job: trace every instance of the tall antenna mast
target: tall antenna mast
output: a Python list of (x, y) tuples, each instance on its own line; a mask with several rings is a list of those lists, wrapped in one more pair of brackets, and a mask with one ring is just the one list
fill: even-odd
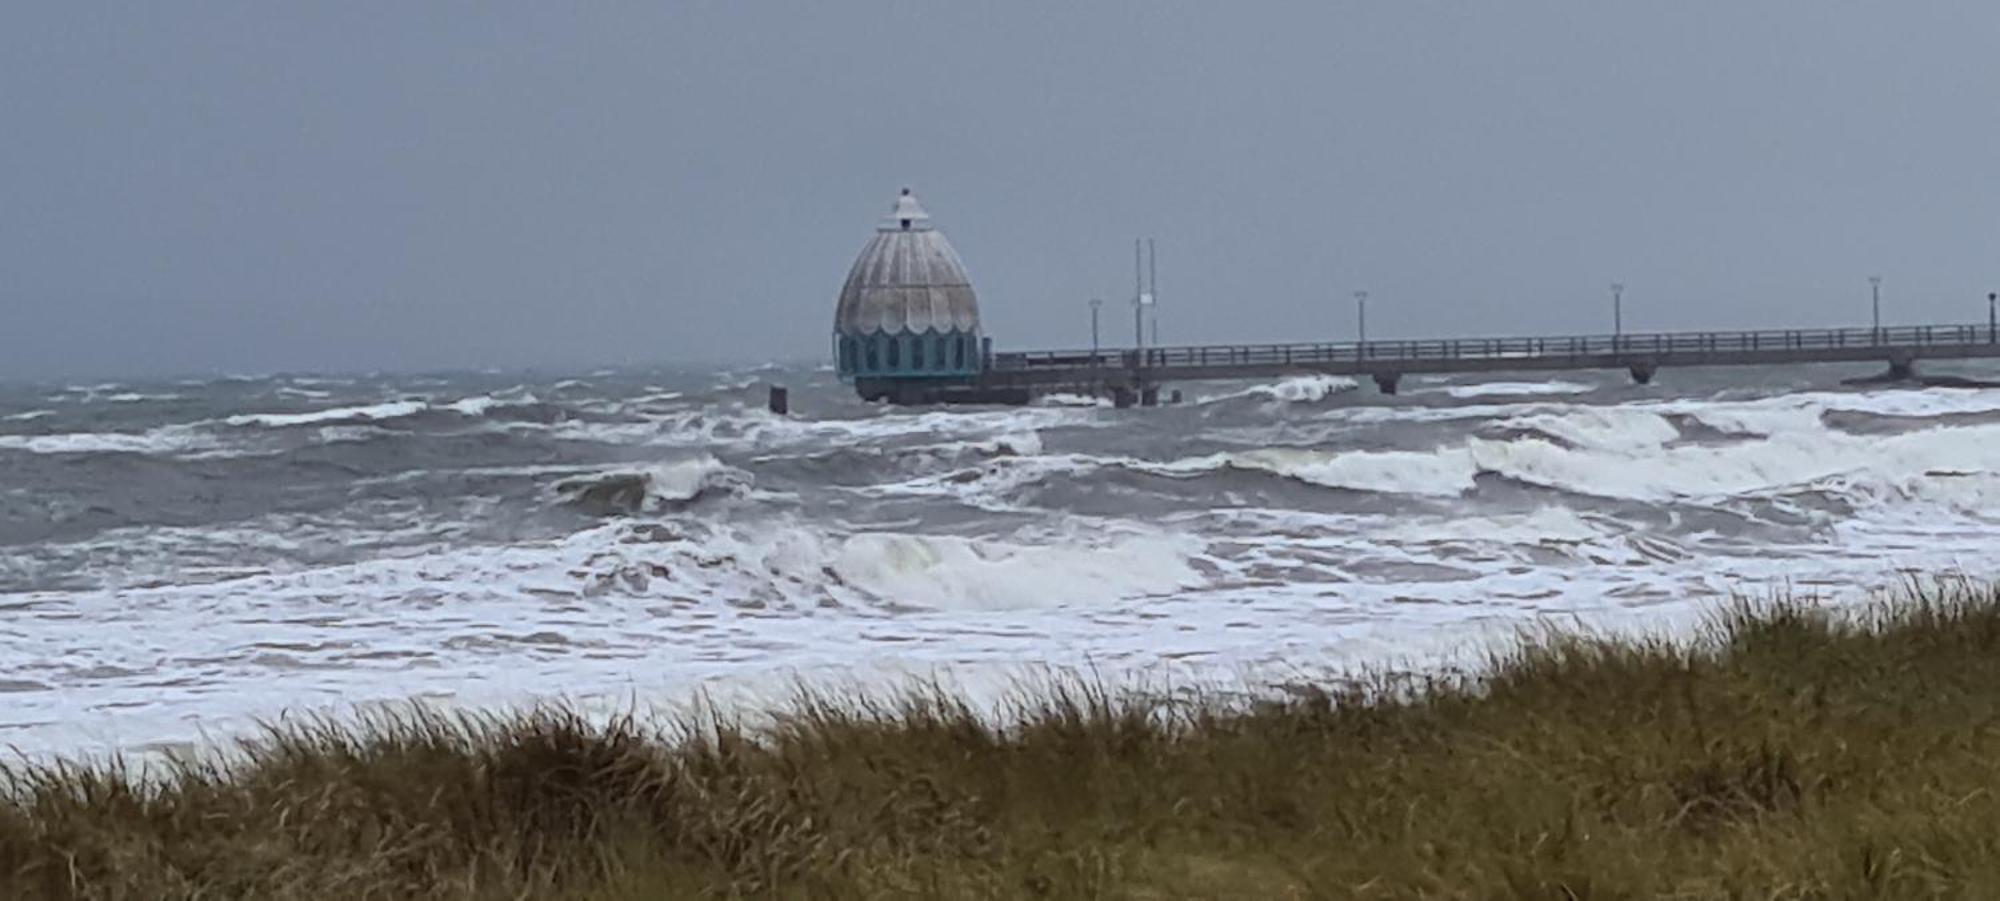
[(1135, 237), (1134, 247), (1135, 277), (1135, 292), (1133, 300), (1135, 323), (1135, 349), (1144, 349), (1144, 321), (1145, 299), (1142, 241)]
[(1147, 243), (1149, 262), (1149, 270), (1148, 281), (1150, 286), (1149, 297), (1149, 304), (1152, 308), (1151, 318), (1152, 322), (1152, 342), (1155, 347), (1159, 346), (1157, 284), (1157, 258), (1156, 249), (1153, 238), (1148, 238)]

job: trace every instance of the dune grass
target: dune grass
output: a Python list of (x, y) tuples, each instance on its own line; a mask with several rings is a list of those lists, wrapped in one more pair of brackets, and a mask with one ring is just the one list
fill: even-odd
[(1547, 634), (1497, 654), (1482, 674), (1276, 690), (1268, 702), (1185, 701), (1064, 683), (1029, 692), (1004, 729), (943, 692), (910, 692), (891, 702), (804, 696), (757, 730), (712, 715), (673, 723), (593, 722), (561, 709), (491, 718), (447, 718), (418, 711), (359, 723), (293, 725), (268, 731), (232, 762), (186, 763), (147, 773), (70, 765), (11, 768), (0, 808), (0, 898), (557, 898), (581, 901), (701, 897), (866, 898), (2000, 898), (2000, 592), (1951, 585), (1857, 612), (1837, 613), (1793, 601), (1732, 608), (1702, 637), (1679, 643)]

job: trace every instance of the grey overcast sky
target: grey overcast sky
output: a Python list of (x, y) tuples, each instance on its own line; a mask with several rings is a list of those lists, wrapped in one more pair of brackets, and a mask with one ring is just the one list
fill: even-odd
[(1608, 331), (1610, 282), (1626, 281), (1628, 329), (1867, 324), (1869, 274), (1883, 274), (1887, 322), (1985, 320), (1984, 292), (2000, 289), (2000, 3), (1831, 0), (1674, 2), (864, 2), (730, 3), (12, 2), (0, 5), (0, 377), (631, 364), (823, 357), (839, 282), (900, 186), (913, 186), (968, 262), (988, 332), (1002, 348), (1088, 342), (1086, 299), (1130, 297), (1132, 237), (1159, 241), (1162, 337), (1170, 342), (1352, 337), (1354, 289), (1369, 289), (1372, 335)]

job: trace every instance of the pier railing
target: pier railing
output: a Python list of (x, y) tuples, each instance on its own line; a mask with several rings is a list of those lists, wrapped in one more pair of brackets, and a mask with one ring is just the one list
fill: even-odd
[(1790, 352), (1893, 352), (2000, 345), (2000, 334), (1992, 325), (1929, 325), (1867, 328), (1684, 332), (1544, 337), (1389, 340), (1358, 342), (1168, 346), (1147, 348), (993, 353), (988, 369), (997, 372), (1031, 372), (1057, 369), (1261, 367), (1327, 365), (1350, 367), (1490, 361), (1499, 369), (1504, 363), (1629, 358), (1634, 362), (1680, 356), (1738, 356)]

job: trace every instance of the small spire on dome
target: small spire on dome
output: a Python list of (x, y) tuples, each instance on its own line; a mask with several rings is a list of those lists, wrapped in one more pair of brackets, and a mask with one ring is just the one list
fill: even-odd
[(929, 227), (929, 217), (908, 187), (904, 187), (898, 197), (891, 217), (901, 230), (923, 229)]

